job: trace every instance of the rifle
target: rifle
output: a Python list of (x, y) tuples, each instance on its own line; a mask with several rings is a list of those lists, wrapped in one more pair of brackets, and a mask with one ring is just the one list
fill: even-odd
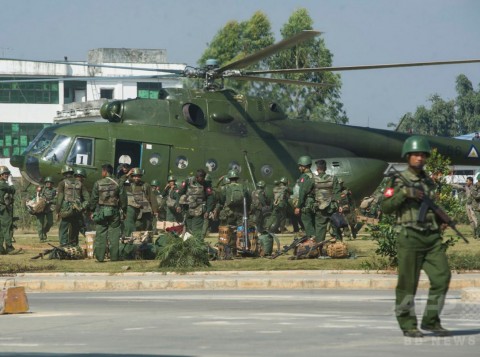
[[(445, 211), (431, 200), (428, 196), (424, 194), (422, 199), (420, 208), (417, 220), (418, 223), (425, 223), (426, 215), (429, 209), (433, 211), (436, 216), (444, 223), (448, 225), (465, 243), (469, 243), (468, 239), (456, 228), (456, 222), (451, 218), (448, 215)], [(416, 185), (411, 183), (393, 166), (390, 167), (396, 173), (388, 175), (400, 178), (406, 187), (413, 188), (419, 190), (423, 192), (422, 188)]]
[(271, 255), (271, 259), (275, 259), (280, 256), (286, 253), (290, 250), (293, 249), (309, 239), (309, 236), (306, 235), (302, 237), (298, 237), (294, 238), (294, 239), (290, 245), (285, 245), (281, 251), (277, 251), (276, 253)]

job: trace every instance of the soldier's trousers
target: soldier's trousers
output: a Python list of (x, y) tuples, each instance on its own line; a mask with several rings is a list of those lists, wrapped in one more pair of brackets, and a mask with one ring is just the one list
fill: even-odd
[(282, 222), (286, 217), (286, 207), (282, 208), (278, 207), (274, 207), (272, 211), (271, 215), (267, 222), (266, 226), (267, 232), (275, 234), (280, 227)]
[[(329, 207), (323, 210), (317, 210), (315, 214), (315, 242), (321, 242), (325, 240), (330, 219), (331, 215), (335, 212)], [(341, 234), (340, 229), (332, 225), (333, 234), (337, 240), (342, 238)]]
[(451, 274), (444, 248), (442, 246), (442, 241), (439, 231), (434, 231), (424, 232), (416, 231), (410, 228), (402, 228), (397, 238), (398, 276), (398, 280), (396, 290), (396, 302), (395, 308), (397, 320), (400, 327), (403, 331), (417, 328), (417, 320), (415, 312), (415, 304), (414, 300), (418, 285), (420, 272), (423, 269), (429, 278), (430, 286), (428, 298), (422, 320), (422, 325), (429, 327), (435, 327), (440, 325), (440, 314), (443, 308), (446, 295), (449, 285)]
[(61, 245), (69, 244), (72, 245), (79, 245), (79, 235), (81, 223), (81, 212), (80, 215), (76, 214), (66, 218), (62, 218), (59, 227), (59, 241)]
[(119, 260), (119, 244), (121, 236), (121, 223), (120, 216), (117, 212), (114, 216), (106, 217), (101, 221), (96, 223), (96, 233), (94, 245), (94, 255), (98, 262), (103, 262), (105, 257), (107, 245), (109, 246), (110, 258), (111, 261), (115, 261)]
[(301, 219), (304, 225), (306, 235), (311, 237), (316, 235), (316, 230), (315, 226), (316, 222), (315, 216), (315, 212), (309, 209), (302, 209), (301, 212)]
[(186, 221), (186, 225), (187, 231), (188, 231), (197, 238), (202, 240), (204, 239), (203, 232), (204, 222), (204, 218), (203, 214), (200, 216), (187, 216)]
[(5, 253), (7, 248), (12, 248), (13, 226), (13, 211), (7, 208), (3, 205), (0, 205), (0, 253)]
[(38, 214), (36, 215), (37, 225), (37, 230), (38, 236), (40, 240), (46, 240), (47, 238), (47, 234), (50, 230), (53, 225), (53, 212), (49, 212)]

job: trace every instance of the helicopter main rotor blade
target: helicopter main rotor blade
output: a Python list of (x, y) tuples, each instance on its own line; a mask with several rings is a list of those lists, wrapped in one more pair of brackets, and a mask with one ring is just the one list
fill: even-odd
[(178, 76), (171, 76), (170, 74), (164, 76), (160, 75), (146, 76), (110, 76), (98, 77), (100, 76), (92, 77), (65, 77), (47, 78), (25, 79), (20, 79), (0, 80), (0, 83), (27, 83), (34, 82), (32, 83), (39, 82), (52, 82), (65, 81), (63, 82), (72, 81), (84, 81), (88, 80), (92, 81), (99, 80), (114, 80), (118, 79), (125, 80), (148, 79), (178, 79)]
[(322, 33), (321, 32), (312, 30), (307, 30), (300, 32), (293, 36), (276, 43), (243, 58), (226, 65), (218, 69), (219, 73), (231, 69), (238, 69), (246, 67), (259, 61), (264, 58), (277, 52), (281, 50), (289, 48), (314, 37)]
[(480, 63), (480, 59), (469, 59), (465, 60), (438, 61), (428, 62), (417, 62), (407, 63), (385, 64), (369, 65), (347, 66), (326, 67), (308, 68), (288, 69), (266, 70), (260, 70), (246, 71), (242, 73), (249, 75), (264, 74), (275, 73), (290, 74), (297, 73), (316, 72), (339, 71), (364, 70), (374, 69), (397, 68), (410, 67), (429, 66), (442, 65), (457, 64)]
[(256, 81), (276, 83), (289, 84), (304, 86), (325, 87), (329, 87), (333, 85), (333, 84), (324, 83), (320, 83), (304, 81), (294, 80), (275, 78), (264, 77), (252, 76), (232, 76), (227, 78), (232, 79), (250, 81)]

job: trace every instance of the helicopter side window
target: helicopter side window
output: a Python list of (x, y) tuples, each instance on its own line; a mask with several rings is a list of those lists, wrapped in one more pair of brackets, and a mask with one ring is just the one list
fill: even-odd
[(273, 167), (271, 165), (267, 164), (266, 164), (261, 167), (261, 172), (262, 176), (267, 177), (271, 177), (273, 173)]
[(207, 171), (210, 172), (216, 171), (218, 167), (218, 164), (216, 160), (214, 159), (208, 159), (205, 164)]
[(67, 164), (86, 165), (92, 165), (93, 160), (93, 139), (87, 138), (76, 138), (75, 142), (73, 146), (67, 159)]
[(240, 164), (236, 161), (231, 161), (229, 164), (229, 170), (236, 170), (240, 174), (242, 169)]
[(57, 135), (52, 142), (52, 143), (42, 158), (45, 160), (56, 162), (62, 162), (66, 155), (68, 147), (71, 141), (71, 138), (63, 135)]
[(187, 168), (189, 163), (187, 158), (184, 156), (178, 156), (175, 161), (178, 169), (185, 169)]

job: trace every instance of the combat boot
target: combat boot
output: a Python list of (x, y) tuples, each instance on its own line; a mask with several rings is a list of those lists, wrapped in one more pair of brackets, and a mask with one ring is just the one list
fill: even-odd
[(432, 327), (427, 326), (422, 324), (420, 329), (431, 332), (436, 336), (443, 337), (451, 336), (452, 334), (452, 332), (446, 329), (445, 329), (439, 324)]
[(408, 330), (404, 330), (403, 333), (405, 337), (416, 338), (423, 338), (424, 336), (424, 334), (422, 332), (415, 328), (415, 329)]

